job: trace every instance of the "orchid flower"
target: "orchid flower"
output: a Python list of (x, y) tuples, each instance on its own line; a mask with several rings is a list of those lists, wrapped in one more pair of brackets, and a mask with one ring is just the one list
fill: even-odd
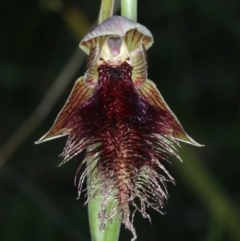
[[(201, 146), (187, 135), (177, 118), (168, 106), (153, 82), (147, 78), (147, 56), (146, 51), (153, 43), (153, 37), (150, 31), (144, 26), (125, 17), (113, 16), (103, 22), (86, 35), (80, 43), (80, 47), (88, 56), (85, 75), (77, 80), (73, 89), (68, 99), (49, 132), (40, 139), (37, 143), (68, 135), (68, 139), (64, 150), (62, 154), (63, 160), (61, 164), (65, 163), (88, 148), (84, 158), (81, 162), (79, 169), (81, 172), (78, 187), (79, 196), (81, 194), (83, 182), (87, 176), (91, 174), (91, 180), (88, 185), (88, 197), (86, 203), (101, 194), (102, 200), (99, 212), (100, 229), (104, 230), (107, 222), (119, 213), (122, 213), (121, 221), (133, 234), (133, 241), (137, 237), (133, 224), (134, 212), (139, 211), (144, 218), (151, 219), (146, 210), (150, 207), (160, 212), (168, 195), (166, 184), (170, 182), (174, 183), (174, 179), (165, 168), (163, 164), (167, 161), (169, 156), (174, 156), (181, 160), (177, 153), (176, 147), (179, 146), (179, 140), (197, 146)], [(112, 201), (111, 210), (107, 208)]]

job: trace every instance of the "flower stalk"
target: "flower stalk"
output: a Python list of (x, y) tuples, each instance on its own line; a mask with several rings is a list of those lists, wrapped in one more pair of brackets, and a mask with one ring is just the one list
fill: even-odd
[(102, 0), (101, 3), (101, 4), (98, 20), (98, 24), (100, 24), (105, 20), (113, 15), (113, 11), (115, 0)]
[(121, 0), (121, 16), (126, 17), (134, 21), (137, 21), (137, 0)]

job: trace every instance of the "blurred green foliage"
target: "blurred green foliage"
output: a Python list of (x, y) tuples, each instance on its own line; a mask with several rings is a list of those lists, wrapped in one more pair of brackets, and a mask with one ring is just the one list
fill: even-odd
[[(151, 1), (139, 1), (138, 21), (152, 31), (156, 44), (148, 51), (149, 71), (149, 78), (155, 82), (169, 105), (190, 135), (197, 141), (207, 146), (203, 148), (187, 147), (182, 143), (183, 164), (179, 164), (177, 160), (172, 160), (173, 168), (169, 164), (168, 169), (177, 181), (176, 187), (169, 185), (170, 198), (164, 210), (167, 214), (163, 216), (150, 210), (153, 226), (137, 214), (135, 221), (139, 241), (158, 240), (194, 240), (198, 241), (239, 240), (238, 232), (240, 193), (239, 185), (240, 181), (239, 169), (240, 149), (239, 141), (240, 127), (240, 73), (239, 69), (240, 59), (240, 2), (236, 0), (223, 1), (209, 0), (153, 0)], [(84, 33), (86, 25), (97, 19), (100, 0), (87, 0), (51, 1), (4, 0), (0, 2), (0, 134), (0, 146), (4, 143), (34, 110), (78, 45), (80, 36), (76, 32)], [(79, 65), (79, 71), (47, 119), (26, 141), (0, 170), (0, 241), (43, 240), (76, 240), (81, 241), (90, 240), (88, 225), (87, 210), (84, 204), (84, 195), (77, 201), (77, 191), (73, 184), (73, 177), (81, 159), (81, 155), (60, 168), (56, 168), (61, 159), (58, 155), (64, 146), (65, 138), (37, 146), (33, 143), (47, 131), (69, 94), (75, 80), (84, 73), (85, 67)], [(69, 19), (66, 14), (69, 9), (75, 9), (74, 13), (80, 14), (83, 20), (77, 17), (75, 22)], [(123, 229), (119, 240), (130, 240), (131, 234)], [(79, 32), (75, 28), (79, 20)]]

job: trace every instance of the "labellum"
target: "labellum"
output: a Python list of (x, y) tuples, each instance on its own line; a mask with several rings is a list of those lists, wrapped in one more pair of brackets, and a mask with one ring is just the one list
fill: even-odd
[[(199, 144), (187, 135), (176, 117), (168, 106), (152, 81), (147, 78), (147, 58), (146, 51), (153, 43), (152, 33), (143, 26), (124, 17), (113, 16), (99, 25), (83, 38), (79, 47), (89, 55), (85, 75), (77, 80), (70, 96), (49, 132), (40, 139), (38, 143), (66, 135), (68, 135), (66, 146), (62, 154), (63, 158), (62, 164), (68, 161), (89, 147), (84, 159), (81, 163), (82, 171), (79, 182), (78, 190), (80, 196), (83, 182), (87, 175), (91, 175), (90, 182), (88, 186), (88, 201), (97, 195), (101, 195), (102, 201), (99, 213), (101, 224), (100, 229), (104, 230), (107, 221), (117, 214), (122, 213), (122, 221), (127, 229), (131, 230), (135, 240), (136, 234), (133, 225), (134, 214), (137, 210), (146, 218), (150, 218), (146, 211), (149, 206), (159, 212), (168, 196), (166, 182), (175, 182), (163, 165), (170, 154), (180, 159), (176, 152), (179, 140), (199, 147)], [(108, 212), (108, 205), (112, 201), (112, 208)], [(87, 162), (86, 167), (82, 165)]]

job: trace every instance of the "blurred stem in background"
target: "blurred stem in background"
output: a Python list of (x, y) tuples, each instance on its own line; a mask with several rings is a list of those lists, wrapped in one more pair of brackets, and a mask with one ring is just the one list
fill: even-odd
[(213, 224), (211, 222), (210, 225), (212, 225), (209, 235), (212, 238), (208, 238), (207, 241), (221, 240), (219, 239), (226, 230), (228, 231), (233, 240), (240, 240), (240, 220), (238, 211), (236, 206), (229, 199), (227, 194), (219, 184), (213, 177), (213, 176), (207, 169), (204, 165), (203, 161), (199, 159), (199, 157), (188, 149), (184, 148), (180, 150), (180, 156), (182, 157), (183, 163), (175, 162), (176, 168), (180, 177), (181, 177), (181, 181), (185, 181), (185, 186), (189, 188), (195, 195), (209, 210)]
[[(65, 90), (72, 79), (79, 69), (84, 63), (86, 56), (77, 46), (76, 51), (72, 55), (66, 63), (66, 65), (62, 67), (62, 71), (58, 75), (51, 85), (35, 110), (19, 127), (6, 141), (0, 148), (0, 167), (4, 165), (12, 156), (18, 149), (37, 128), (45, 119), (49, 114)], [(91, 27), (91, 26), (84, 13), (74, 6), (70, 6), (64, 7), (61, 0), (42, 0), (39, 2), (41, 8), (47, 11), (52, 11), (60, 16), (74, 36), (80, 41)], [(96, 25), (97, 21), (92, 24)]]

